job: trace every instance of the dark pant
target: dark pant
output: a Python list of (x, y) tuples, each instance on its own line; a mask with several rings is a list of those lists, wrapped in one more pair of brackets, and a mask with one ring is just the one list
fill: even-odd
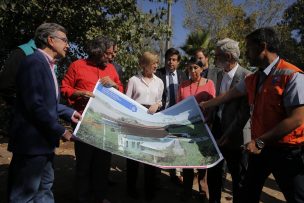
[(53, 194), (51, 190), (53, 184), (54, 178), (53, 162), (54, 154), (42, 155), (31, 155), (13, 154), (12, 160), (9, 167), (8, 184), (8, 201), (14, 203), (34, 202), (45, 203), (53, 203), (54, 199)]
[[(183, 182), (184, 196), (186, 197), (190, 197), (192, 195), (192, 191), (194, 175), (194, 169), (183, 169)], [(201, 192), (200, 183), (200, 179), (201, 181), (204, 177), (206, 173), (206, 169), (198, 169), (198, 177), (199, 187), (200, 191), (198, 192)]]
[[(146, 164), (144, 164), (144, 188), (146, 197), (153, 197), (155, 194), (155, 181), (157, 169), (156, 167)], [(129, 159), (127, 159), (127, 189), (128, 193), (136, 193), (136, 185), (138, 174), (139, 162)]]
[[(241, 183), (244, 178), (246, 172), (247, 164), (247, 154), (244, 154), (242, 150), (220, 149), (226, 161), (228, 170), (231, 174), (232, 180), (233, 199), (233, 203), (237, 203), (241, 202), (240, 197)], [(224, 160), (213, 167), (208, 169), (207, 181), (209, 193), (209, 203), (220, 203), (223, 184), (222, 178), (224, 171), (223, 165), (224, 167)]]
[(78, 202), (82, 203), (86, 203), (91, 201), (91, 197), (93, 197), (95, 201), (101, 201), (106, 198), (107, 190), (108, 177), (111, 165), (111, 153), (105, 151), (94, 147), (85, 143), (76, 140), (75, 144), (76, 166), (76, 186), (78, 198)]
[(261, 192), (266, 179), (272, 173), (281, 190), (286, 198), (287, 202), (292, 203), (304, 203), (304, 153), (302, 147), (265, 147), (259, 155), (250, 155), (248, 161), (248, 170), (245, 177), (243, 185), (242, 193), (242, 202), (253, 203), (258, 203), (259, 201)]

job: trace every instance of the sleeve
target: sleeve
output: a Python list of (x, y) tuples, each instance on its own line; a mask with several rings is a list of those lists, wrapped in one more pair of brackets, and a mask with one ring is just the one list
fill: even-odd
[(162, 80), (160, 78), (159, 81), (159, 85), (157, 98), (157, 102), (160, 102), (162, 105), (161, 100), (162, 102), (162, 97), (164, 89), (164, 84)]
[(133, 95), (134, 83), (133, 77), (131, 77), (128, 82), (126, 90), (126, 95), (131, 98), (132, 98)]
[(61, 92), (62, 96), (66, 99), (67, 99), (69, 105), (73, 105), (75, 101), (71, 97), (75, 91), (76, 91), (74, 87), (75, 87), (77, 78), (77, 70), (76, 68), (77, 66), (75, 62), (73, 62), (69, 67), (66, 74), (65, 75), (63, 81), (62, 79)]
[(287, 84), (283, 94), (283, 98), (284, 106), (286, 107), (290, 107), (294, 106), (303, 105), (304, 103), (304, 91), (303, 93), (304, 85), (304, 74), (302, 73), (295, 73)]
[(52, 113), (51, 115), (50, 108), (45, 100), (46, 91), (48, 91), (47, 87), (45, 87), (45, 80), (50, 80), (46, 75), (44, 68), (41, 68), (44, 64), (40, 61), (33, 59), (31, 59), (22, 64), (20, 67), (21, 68), (17, 75), (17, 91), (19, 95), (20, 99), (24, 105), (24, 114), (26, 114), (36, 126), (43, 127), (43, 131), (48, 135), (55, 135), (60, 136), (64, 133), (65, 129), (62, 125), (60, 125), (57, 119), (57, 113), (55, 117)]
[(113, 79), (116, 84), (117, 84), (118, 88), (119, 91), (123, 93), (124, 92), (123, 87), (123, 86), (122, 82), (121, 82), (118, 74), (114, 66), (112, 64), (112, 69)]
[(66, 106), (62, 104), (58, 104), (57, 108), (58, 110), (58, 115), (62, 118), (67, 121), (71, 121), (72, 116), (75, 111), (75, 110)]

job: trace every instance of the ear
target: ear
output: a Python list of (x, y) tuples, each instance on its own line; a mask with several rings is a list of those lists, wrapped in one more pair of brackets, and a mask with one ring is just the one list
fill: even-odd
[(48, 36), (47, 41), (48, 45), (49, 44), (52, 48), (54, 43), (54, 38), (50, 36)]
[(267, 50), (267, 43), (265, 42), (261, 42), (259, 46), (259, 51), (261, 52)]

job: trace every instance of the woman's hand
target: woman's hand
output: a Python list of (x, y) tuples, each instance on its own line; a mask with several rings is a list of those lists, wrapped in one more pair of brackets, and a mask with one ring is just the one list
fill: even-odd
[(149, 109), (148, 110), (149, 115), (150, 114), (154, 114), (159, 108), (159, 103), (154, 103), (156, 104), (151, 105)]

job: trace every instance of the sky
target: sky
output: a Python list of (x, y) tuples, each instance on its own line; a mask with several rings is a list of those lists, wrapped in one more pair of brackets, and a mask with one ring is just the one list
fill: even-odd
[[(183, 46), (189, 33), (190, 33), (189, 30), (185, 29), (183, 26), (184, 19), (185, 17), (184, 4), (184, 0), (179, 0), (175, 3), (173, 3), (172, 8), (172, 19), (173, 31), (172, 46), (177, 48)], [(160, 7), (163, 7), (167, 8), (166, 4), (162, 3), (155, 2), (151, 2), (147, 0), (138, 0), (138, 4), (140, 8), (141, 8), (146, 12), (147, 12), (151, 9), (153, 10)], [(234, 4), (239, 4), (244, 1), (242, 0), (234, 0)], [(296, 1), (294, 0), (289, 0), (288, 3), (289, 5), (294, 2)]]

